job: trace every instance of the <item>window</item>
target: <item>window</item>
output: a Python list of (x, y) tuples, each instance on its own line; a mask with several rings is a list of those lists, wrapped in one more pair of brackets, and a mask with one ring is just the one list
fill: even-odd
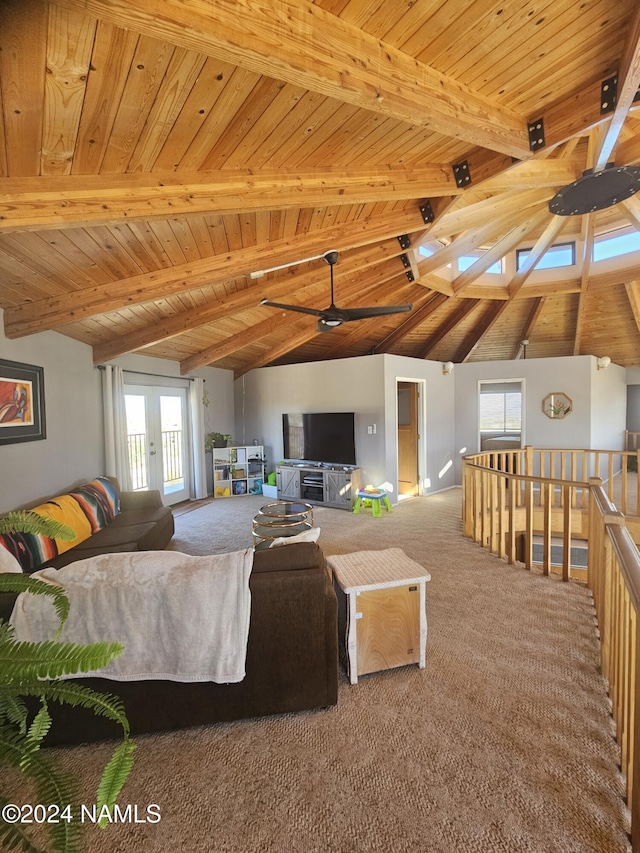
[(483, 439), (500, 435), (508, 435), (519, 439), (522, 431), (522, 383), (518, 381), (501, 382), (481, 382), (479, 390), (479, 430), (481, 438), (481, 448)]
[[(478, 252), (459, 257), (457, 262), (459, 271), (461, 272), (465, 271), (482, 256), (482, 252)], [(486, 270), (487, 273), (496, 274), (503, 274), (503, 259), (499, 259)]]
[(593, 247), (593, 261), (599, 261), (640, 250), (640, 234), (636, 231), (628, 231), (625, 233), (618, 233), (614, 235), (609, 234), (596, 238)]
[[(575, 265), (575, 242), (559, 244), (551, 246), (538, 262), (535, 267), (536, 270), (570, 266)], [(530, 253), (532, 249), (520, 249), (516, 251), (516, 267), (518, 271), (521, 269)]]

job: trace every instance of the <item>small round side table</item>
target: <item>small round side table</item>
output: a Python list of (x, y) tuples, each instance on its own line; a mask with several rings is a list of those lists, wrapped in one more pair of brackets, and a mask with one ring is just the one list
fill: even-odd
[(301, 502), (284, 502), (280, 501), (264, 505), (252, 521), (252, 532), (255, 549), (267, 548), (275, 538), (293, 536), (313, 528), (313, 505)]

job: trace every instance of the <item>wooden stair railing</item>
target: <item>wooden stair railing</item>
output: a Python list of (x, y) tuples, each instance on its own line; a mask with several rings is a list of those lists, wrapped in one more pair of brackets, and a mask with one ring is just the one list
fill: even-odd
[[(640, 605), (640, 553), (625, 522), (625, 516), (612, 501), (615, 460), (619, 456), (620, 479), (626, 485), (627, 456), (640, 454), (639, 447), (627, 452), (613, 451), (535, 450), (527, 448), (510, 452), (476, 454), (463, 460), (463, 526), (465, 535), (510, 563), (521, 562), (530, 570), (533, 565), (533, 536), (542, 537), (542, 572), (548, 575), (551, 569), (551, 545), (554, 538), (562, 541), (562, 578), (567, 581), (572, 578), (571, 545), (573, 532), (588, 541), (588, 567), (585, 580), (592, 592), (601, 650), (601, 670), (606, 679), (621, 757), (621, 769), (626, 779), (626, 800), (631, 813), (631, 838), (633, 853), (640, 853)], [(593, 476), (593, 471), (607, 474), (607, 488), (599, 476)], [(524, 545), (518, 552), (516, 536), (524, 536)], [(574, 479), (576, 473), (589, 477), (585, 480)]]

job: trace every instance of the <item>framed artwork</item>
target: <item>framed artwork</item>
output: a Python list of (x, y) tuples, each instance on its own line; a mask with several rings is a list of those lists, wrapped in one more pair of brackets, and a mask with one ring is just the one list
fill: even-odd
[(46, 432), (44, 386), (44, 371), (42, 367), (0, 359), (0, 445), (46, 439)]
[(552, 419), (561, 419), (569, 415), (572, 409), (572, 400), (564, 392), (555, 392), (547, 395), (543, 400), (542, 407), (546, 416)]

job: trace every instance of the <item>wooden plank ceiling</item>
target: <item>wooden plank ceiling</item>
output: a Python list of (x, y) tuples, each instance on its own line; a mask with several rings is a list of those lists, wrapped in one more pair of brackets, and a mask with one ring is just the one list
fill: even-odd
[[(585, 217), (556, 217), (548, 212), (548, 199), (588, 168), (640, 163), (640, 121), (634, 103), (640, 82), (640, 13), (634, 0), (412, 0), (187, 0), (0, 0), (0, 300), (7, 338), (54, 330), (92, 346), (97, 364), (131, 351), (180, 361), (183, 374), (208, 363), (242, 373), (263, 365), (387, 352), (453, 361), (515, 358), (525, 337), (528, 357), (586, 354), (607, 355), (622, 365), (640, 364), (640, 259), (624, 272), (597, 275), (589, 261), (592, 241), (601, 231), (624, 225), (640, 228), (640, 203), (634, 199)], [(348, 307), (413, 304), (413, 312), (351, 322), (321, 334), (312, 316), (260, 306), (261, 298), (316, 308), (329, 304), (329, 270), (321, 260), (296, 264), (254, 279), (250, 273), (323, 253), (337, 248), (336, 303)], [(571, 239), (585, 247), (571, 278), (538, 280), (530, 272), (554, 242)], [(492, 286), (481, 276), (488, 265), (521, 245), (534, 246), (530, 266)], [(444, 274), (459, 255), (479, 251), (483, 257), (465, 273)], [(602, 112), (602, 82), (616, 75), (618, 99)], [(544, 143), (532, 152), (528, 124), (544, 120)], [(454, 167), (466, 160), (470, 179), (458, 187)], [(427, 242), (440, 248), (428, 258), (414, 251)]]

